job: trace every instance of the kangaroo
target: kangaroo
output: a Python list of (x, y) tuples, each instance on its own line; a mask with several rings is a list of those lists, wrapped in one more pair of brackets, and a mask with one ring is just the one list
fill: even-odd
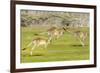
[(74, 35), (74, 37), (78, 39), (83, 47), (85, 46), (85, 42), (84, 44), (85, 41), (87, 36), (87, 32), (83, 31), (72, 31), (71, 28), (64, 28), (65, 30), (73, 35)]
[[(32, 45), (34, 46), (31, 48), (30, 55), (32, 55), (32, 51), (37, 47), (42, 46), (44, 46), (44, 48), (48, 48), (47, 47), (50, 42), (51, 38), (45, 39), (47, 38), (38, 37), (34, 39), (26, 46), (28, 47)], [(27, 48), (22, 49), (25, 50)]]
[(47, 32), (49, 37), (57, 39), (61, 36), (63, 35), (64, 31), (61, 29), (55, 28), (57, 27), (53, 27), (47, 30)]

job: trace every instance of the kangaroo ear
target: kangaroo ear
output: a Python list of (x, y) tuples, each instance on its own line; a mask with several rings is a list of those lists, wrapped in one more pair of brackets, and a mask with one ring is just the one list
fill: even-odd
[(66, 31), (66, 29), (67, 28), (63, 27), (63, 30)]

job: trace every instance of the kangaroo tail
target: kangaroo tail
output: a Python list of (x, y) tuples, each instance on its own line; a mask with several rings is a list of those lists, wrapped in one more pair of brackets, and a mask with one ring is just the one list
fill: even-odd
[(28, 47), (33, 43), (31, 42), (26, 46), (27, 47), (22, 49), (22, 50), (26, 50), (27, 48)]

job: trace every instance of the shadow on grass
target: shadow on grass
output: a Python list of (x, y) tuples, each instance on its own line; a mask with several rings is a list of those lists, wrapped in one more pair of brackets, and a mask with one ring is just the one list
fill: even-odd
[[(78, 47), (83, 47), (81, 44), (76, 44), (78, 45), (71, 45), (69, 46)], [(89, 45), (85, 45), (84, 47), (87, 46)]]
[(36, 53), (38, 54), (34, 54), (30, 56), (44, 56), (44, 54)]
[(44, 56), (44, 54), (40, 53), (34, 53), (33, 55), (27, 54), (21, 54), (23, 57), (28, 56)]

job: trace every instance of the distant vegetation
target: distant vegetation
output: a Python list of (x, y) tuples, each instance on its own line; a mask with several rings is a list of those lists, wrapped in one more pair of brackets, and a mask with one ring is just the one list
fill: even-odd
[(54, 26), (66, 26), (64, 25), (68, 26), (77, 27), (82, 27), (80, 26), (84, 27), (83, 26), (87, 27), (89, 24), (89, 13), (85, 13), (73, 12), (67, 12), (53, 11), (46, 11), (32, 10), (21, 10), (21, 26), (25, 26), (23, 27), (29, 26), (40, 25), (44, 25), (48, 26), (48, 25), (52, 26), (56, 25)]

